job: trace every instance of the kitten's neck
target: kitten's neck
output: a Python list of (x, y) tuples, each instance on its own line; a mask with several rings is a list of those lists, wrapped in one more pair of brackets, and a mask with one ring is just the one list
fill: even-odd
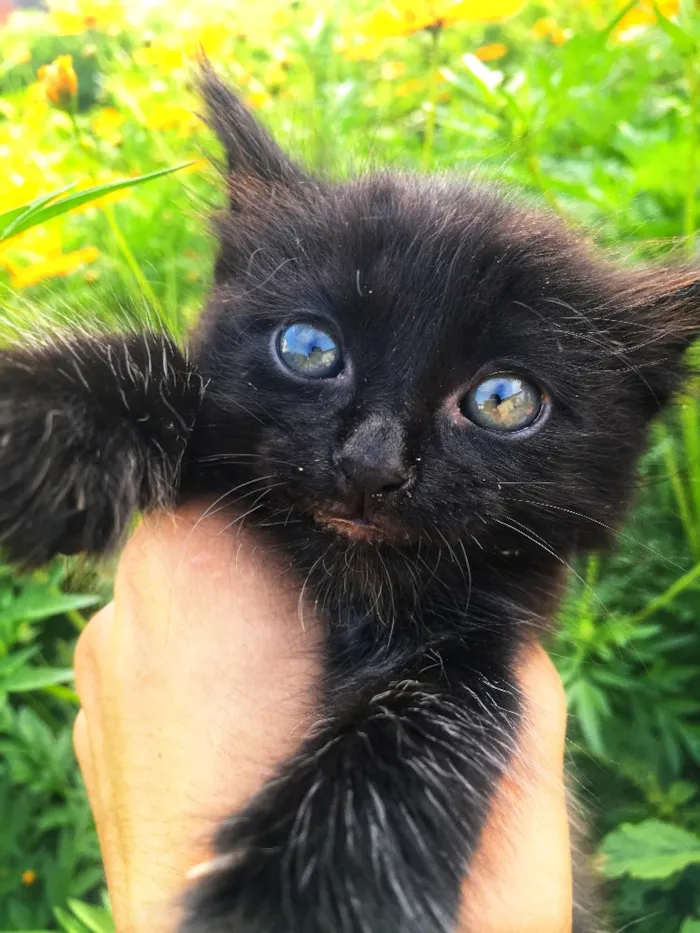
[(301, 546), (298, 540), (288, 546), (308, 593), (313, 595), (317, 610), (337, 626), (364, 624), (376, 630), (378, 639), (386, 639), (386, 632), (399, 628), (404, 634), (412, 632), (417, 641), (468, 636), (492, 627), (515, 628), (535, 634), (548, 630), (561, 600), (565, 578), (565, 566), (560, 558), (547, 553), (503, 551), (469, 553), (461, 547), (361, 545), (320, 537), (315, 533)]

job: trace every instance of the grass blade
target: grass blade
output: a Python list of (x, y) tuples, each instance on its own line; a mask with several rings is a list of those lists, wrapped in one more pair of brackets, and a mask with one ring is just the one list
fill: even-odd
[(25, 208), (16, 209), (20, 213), (10, 220), (9, 226), (0, 231), (0, 241), (19, 234), (33, 226), (46, 222), (92, 201), (117, 191), (124, 190), (173, 173), (191, 165), (191, 161), (142, 175), (114, 182), (105, 183), (56, 199), (66, 188), (45, 197), (41, 203), (34, 202)]

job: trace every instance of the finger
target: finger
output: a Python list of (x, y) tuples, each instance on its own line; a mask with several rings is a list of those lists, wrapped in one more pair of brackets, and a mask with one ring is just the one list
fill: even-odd
[[(95, 700), (100, 687), (102, 665), (103, 667), (105, 650), (109, 640), (114, 621), (114, 603), (109, 603), (95, 614), (80, 634), (76, 644), (74, 655), (75, 687), (83, 709)], [(79, 733), (82, 737), (84, 727), (80, 725)]]
[(523, 652), (517, 673), (524, 706), (516, 754), (493, 799), (490, 814), (464, 890), (463, 929), (478, 929), (483, 933), (512, 933), (513, 918), (518, 917), (518, 933), (568, 933), (571, 929), (572, 891), (569, 831), (563, 768), (565, 744), (566, 702), (561, 682), (550, 660), (540, 646), (530, 646)]
[(84, 710), (80, 709), (76, 717), (73, 728), (73, 746), (81, 773), (88, 793), (89, 798), (93, 792), (94, 784), (93, 764), (90, 751), (87, 721)]

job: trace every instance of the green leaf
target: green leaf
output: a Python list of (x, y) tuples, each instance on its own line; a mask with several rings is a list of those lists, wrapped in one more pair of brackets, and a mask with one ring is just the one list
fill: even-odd
[(54, 907), (54, 913), (62, 929), (67, 933), (86, 933), (86, 929), (81, 922), (72, 916), (65, 910), (59, 907)]
[(604, 839), (599, 851), (603, 857), (601, 871), (606, 878), (616, 878), (626, 875), (639, 880), (665, 879), (695, 864), (700, 864), (700, 836), (661, 820), (649, 819), (637, 824), (624, 824), (607, 835)]
[(109, 911), (104, 908), (95, 907), (74, 899), (69, 899), (68, 904), (75, 915), (92, 933), (114, 933), (114, 923)]
[[(162, 169), (139, 176), (99, 185), (57, 199), (64, 189), (47, 196), (41, 201), (33, 202), (20, 210), (20, 215), (15, 215), (8, 224), (0, 227), (0, 241), (19, 234), (32, 227), (45, 222), (92, 201), (117, 191), (130, 188), (183, 169), (194, 163), (190, 161), (176, 166)], [(1, 224), (6, 215), (0, 215)]]
[(68, 191), (75, 187), (77, 181), (46, 195), (43, 195), (24, 205), (0, 213), (0, 240), (10, 238), (16, 231), (17, 227), (35, 212)]
[(680, 933), (700, 933), (700, 919), (687, 918), (684, 922), (680, 930)]
[(32, 657), (36, 655), (38, 648), (34, 646), (16, 650), (4, 658), (0, 658), (0, 684), (2, 678), (8, 676), (23, 667)]
[(65, 683), (73, 679), (73, 671), (68, 668), (25, 668), (14, 673), (0, 681), (0, 691), (8, 693), (26, 692), (43, 688), (54, 684)]
[(580, 680), (574, 685), (569, 694), (574, 713), (578, 716), (580, 726), (590, 750), (600, 757), (604, 757), (606, 753), (602, 733), (602, 719), (608, 716), (610, 712), (608, 701), (604, 693), (597, 687), (586, 680)]
[(94, 605), (100, 600), (98, 596), (52, 592), (43, 587), (29, 587), (0, 614), (0, 624), (10, 624), (18, 621), (27, 622), (37, 621)]

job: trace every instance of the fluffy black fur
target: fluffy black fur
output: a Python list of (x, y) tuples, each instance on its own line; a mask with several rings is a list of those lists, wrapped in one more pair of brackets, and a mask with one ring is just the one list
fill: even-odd
[[(186, 903), (183, 933), (446, 933), (455, 928), (460, 884), (476, 846), (494, 787), (516, 751), (521, 708), (511, 669), (517, 648), (547, 627), (556, 609), (564, 569), (579, 550), (604, 546), (625, 512), (649, 422), (668, 402), (683, 376), (682, 353), (700, 329), (700, 302), (693, 294), (697, 276), (684, 270), (618, 268), (551, 217), (519, 205), (499, 192), (462, 181), (373, 174), (341, 185), (310, 178), (287, 158), (230, 91), (208, 72), (203, 81), (210, 119), (226, 149), (229, 205), (217, 220), (220, 245), (211, 301), (184, 357), (168, 338), (150, 333), (68, 340), (4, 351), (0, 359), (0, 535), (15, 560), (33, 564), (65, 550), (101, 553), (119, 540), (133, 512), (204, 493), (235, 503), (268, 541), (286, 549), (327, 625), (326, 696), (318, 726), (265, 790), (218, 831), (219, 868), (196, 884)], [(457, 402), (484, 374), (505, 369), (525, 374), (544, 389), (545, 414), (533, 427), (514, 434), (492, 433), (462, 417)], [(337, 378), (306, 380), (286, 370), (274, 352), (277, 332), (300, 317), (325, 322), (339, 335), (347, 365)]]

